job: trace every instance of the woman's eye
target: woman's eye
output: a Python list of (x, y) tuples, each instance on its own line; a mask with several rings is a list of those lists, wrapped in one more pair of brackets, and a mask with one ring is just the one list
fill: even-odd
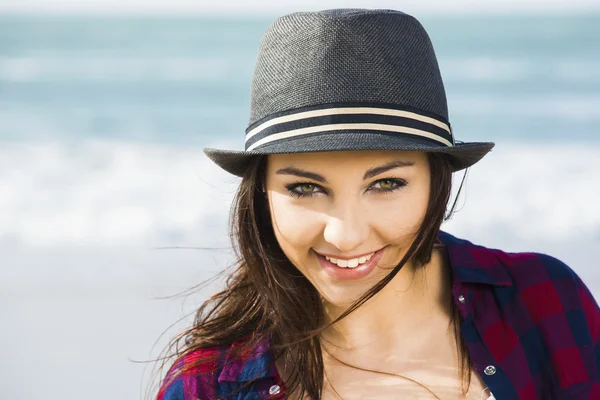
[(380, 188), (385, 189), (389, 189), (394, 187), (394, 182), (391, 180), (385, 180), (378, 182), (380, 187)]
[(382, 179), (375, 182), (369, 189), (382, 192), (388, 192), (396, 190), (406, 186), (405, 180), (393, 178), (395, 179)]
[[(319, 185), (308, 182), (289, 184), (286, 187), (290, 195), (298, 197), (311, 197), (321, 193), (327, 193)], [(377, 181), (368, 188), (369, 191), (372, 191), (386, 193), (392, 192), (406, 186), (406, 182), (404, 180), (395, 178), (390, 178), (386, 179), (382, 179)]]
[(299, 186), (299, 188), (300, 192), (305, 193), (311, 193), (314, 191), (315, 187), (315, 185), (311, 184), (303, 184)]
[(291, 184), (286, 187), (290, 194), (299, 197), (303, 197), (312, 196), (315, 194), (320, 192), (319, 188), (317, 185), (310, 183), (300, 183), (296, 184)]

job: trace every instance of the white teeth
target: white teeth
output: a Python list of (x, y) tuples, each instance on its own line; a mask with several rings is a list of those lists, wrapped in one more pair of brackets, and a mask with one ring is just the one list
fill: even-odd
[(332, 258), (325, 256), (326, 259), (335, 264), (339, 267), (344, 268), (355, 268), (359, 265), (364, 263), (370, 260), (374, 253), (367, 256), (363, 256), (358, 258), (347, 260), (338, 259)]
[(353, 268), (357, 267), (359, 263), (359, 259), (355, 258), (355, 259), (348, 260), (347, 263), (348, 268)]

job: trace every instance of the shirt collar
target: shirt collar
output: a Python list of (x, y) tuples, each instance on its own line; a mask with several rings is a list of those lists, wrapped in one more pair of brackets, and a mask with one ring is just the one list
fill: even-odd
[(458, 238), (446, 232), (440, 230), (438, 236), (439, 241), (446, 247), (449, 257), (450, 265), (454, 274), (454, 283), (471, 283), (486, 284), (496, 286), (512, 286), (512, 281), (505, 265), (498, 256), (498, 250), (490, 249), (482, 246), (476, 245), (466, 240)]
[[(439, 230), (438, 239), (446, 248), (449, 256), (450, 265), (454, 274), (454, 281), (461, 283), (472, 283), (487, 284), (495, 286), (512, 286), (512, 281), (504, 265), (498, 258), (493, 250), (472, 243), (466, 240), (458, 238), (446, 232)], [(252, 350), (247, 352), (240, 358), (234, 360), (229, 351), (226, 357), (224, 366), (217, 379), (219, 383), (226, 382), (235, 382), (242, 383), (255, 379), (274, 378), (278, 376), (275, 364), (268, 367), (274, 359), (270, 351), (270, 341), (267, 336), (255, 346)], [(250, 337), (232, 344), (231, 349), (238, 347)]]

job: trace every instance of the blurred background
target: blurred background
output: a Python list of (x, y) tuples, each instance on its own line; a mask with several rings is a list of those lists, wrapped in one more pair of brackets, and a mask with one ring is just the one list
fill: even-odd
[(249, 89), (260, 37), (272, 20), (283, 13), (341, 7), (395, 8), (416, 15), (432, 37), (448, 94), (450, 117), (457, 139), (464, 141), (495, 141), (497, 147), (469, 173), (458, 213), (442, 229), (475, 242), (512, 251), (539, 251), (558, 257), (571, 266), (600, 299), (600, 205), (600, 1), (534, 0), (506, 1), (322, 1), (282, 2), (271, 0), (175, 1), (108, 0), (84, 1), (0, 0), (0, 369), (0, 391), (3, 399), (29, 400), (80, 399), (143, 399), (151, 382), (152, 364), (138, 363), (156, 357), (168, 340), (191, 322), (187, 316), (219, 282), (190, 297), (170, 297), (211, 277), (231, 260), (227, 230), (228, 207), (238, 181), (211, 164), (201, 151), (204, 146), (241, 149), (249, 112)]

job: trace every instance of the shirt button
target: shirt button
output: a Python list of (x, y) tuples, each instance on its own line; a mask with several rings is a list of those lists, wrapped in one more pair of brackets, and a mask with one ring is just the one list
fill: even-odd
[(458, 298), (459, 302), (463, 304), (465, 304), (465, 297), (463, 295), (459, 295)]
[(269, 388), (269, 394), (271, 395), (275, 395), (279, 393), (281, 389), (279, 385), (274, 385)]
[(493, 365), (489, 365), (484, 369), (484, 373), (489, 376), (494, 375), (496, 373), (496, 369)]

